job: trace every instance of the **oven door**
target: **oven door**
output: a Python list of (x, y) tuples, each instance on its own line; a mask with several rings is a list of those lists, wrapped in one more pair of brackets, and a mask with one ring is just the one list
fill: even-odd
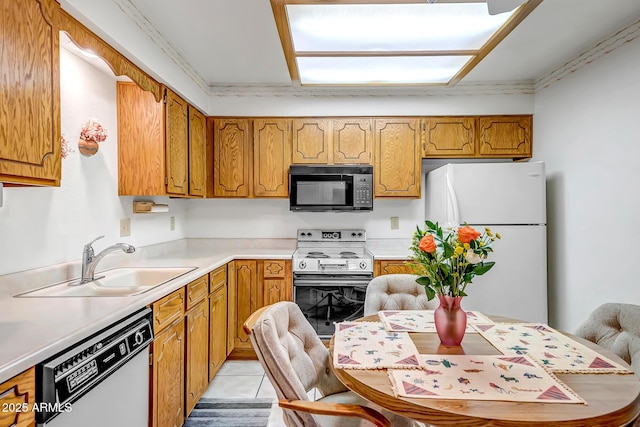
[(330, 339), (335, 330), (334, 322), (339, 322), (353, 320), (362, 317), (363, 313), (366, 288), (372, 277), (371, 275), (326, 275), (294, 275), (293, 286), (293, 294), (294, 302), (298, 304), (301, 310), (321, 339)]

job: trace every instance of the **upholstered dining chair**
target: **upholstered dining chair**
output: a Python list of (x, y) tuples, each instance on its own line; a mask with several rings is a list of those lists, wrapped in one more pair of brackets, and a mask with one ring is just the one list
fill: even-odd
[(435, 299), (428, 301), (424, 287), (415, 282), (418, 276), (410, 274), (388, 274), (375, 277), (370, 282), (365, 293), (364, 312), (365, 316), (376, 314), (379, 310), (410, 310), (433, 309), (438, 308), (438, 301)]
[(619, 303), (605, 303), (596, 308), (587, 319), (578, 328), (576, 335), (595, 343), (614, 352), (621, 358), (630, 364), (636, 375), (640, 376), (640, 306), (631, 304)]
[[(415, 425), (413, 421), (383, 410), (350, 391), (338, 380), (333, 371), (329, 352), (303, 314), (297, 304), (285, 301), (276, 303), (262, 308), (253, 313), (243, 325), (245, 332), (250, 335), (251, 342), (264, 369), (277, 394), (285, 423), (289, 427), (339, 427), (373, 425), (379, 427), (407, 427)], [(315, 401), (310, 401), (306, 393), (315, 387), (324, 397)]]

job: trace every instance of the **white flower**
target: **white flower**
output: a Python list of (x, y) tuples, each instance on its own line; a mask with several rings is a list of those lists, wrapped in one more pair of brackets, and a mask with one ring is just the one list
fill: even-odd
[(467, 261), (471, 264), (476, 264), (482, 261), (482, 260), (481, 256), (470, 250), (468, 251), (467, 252), (466, 257)]

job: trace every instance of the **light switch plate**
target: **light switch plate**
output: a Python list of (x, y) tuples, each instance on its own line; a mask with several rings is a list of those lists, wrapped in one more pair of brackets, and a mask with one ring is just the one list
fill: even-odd
[(170, 231), (174, 231), (175, 229), (175, 218), (176, 217), (172, 216), (170, 218)]
[(0, 182), (0, 207), (4, 206), (3, 205), (3, 184), (4, 183)]
[(120, 221), (120, 237), (126, 237), (131, 235), (131, 222), (130, 218), (122, 218)]

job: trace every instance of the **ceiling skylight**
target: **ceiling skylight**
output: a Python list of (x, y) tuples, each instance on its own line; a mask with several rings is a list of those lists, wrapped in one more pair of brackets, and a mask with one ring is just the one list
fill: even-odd
[(301, 84), (320, 85), (370, 85), (455, 84), (465, 75), (501, 40), (543, 0), (532, 0), (510, 12), (489, 15), (485, 1), (473, 0), (462, 1), (448, 0), (421, 2), (414, 0), (372, 0), (367, 4), (361, 0), (334, 0), (330, 2), (317, 0), (271, 0), (272, 5), (292, 80)]

